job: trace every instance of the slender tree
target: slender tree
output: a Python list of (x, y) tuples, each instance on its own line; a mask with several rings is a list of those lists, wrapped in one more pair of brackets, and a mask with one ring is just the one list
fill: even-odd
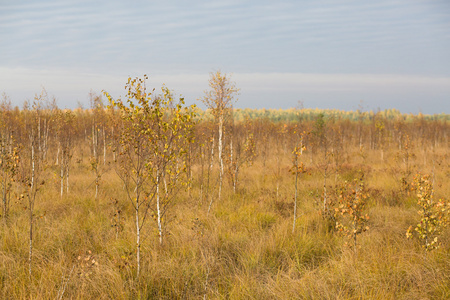
[[(219, 184), (218, 199), (220, 202), (223, 180), (224, 170), (223, 153), (224, 131), (224, 125), (226, 120), (230, 115), (234, 98), (238, 93), (240, 91), (236, 87), (234, 82), (232, 82), (227, 74), (222, 74), (219, 70), (214, 73), (210, 73), (209, 85), (210, 89), (205, 91), (205, 95), (202, 100), (203, 102), (211, 112), (214, 118), (218, 128), (218, 149), (219, 171)], [(211, 199), (208, 209), (208, 214), (210, 210), (213, 202), (213, 196)]]
[(7, 224), (8, 220), (11, 195), (11, 190), (14, 182), (15, 182), (18, 170), (20, 148), (13, 135), (13, 119), (10, 101), (5, 94), (0, 105), (0, 183), (2, 202), (3, 206), (2, 209), (2, 216), (5, 224)]
[(322, 153), (323, 159), (321, 164), (319, 167), (321, 170), (323, 177), (323, 212), (326, 217), (330, 215), (328, 199), (327, 182), (329, 175), (329, 168), (331, 160), (332, 154), (329, 150), (329, 140), (327, 134), (327, 125), (324, 113), (320, 113), (317, 117), (314, 124), (314, 128), (312, 132), (315, 139), (315, 143), (320, 149)]
[(116, 150), (119, 154), (116, 167), (116, 171), (123, 182), (127, 196), (134, 209), (136, 233), (136, 248), (137, 278), (139, 278), (141, 265), (140, 261), (141, 235), (141, 229), (147, 215), (149, 198), (146, 196), (151, 193), (148, 189), (149, 174), (146, 165), (150, 159), (151, 154), (150, 149), (150, 140), (146, 134), (148, 126), (143, 111), (144, 107), (149, 105), (148, 98), (151, 94), (148, 95), (145, 87), (145, 81), (141, 79), (133, 79), (129, 78), (125, 88), (127, 91), (127, 102), (123, 103), (120, 99), (115, 101), (107, 92), (104, 92), (110, 103), (111, 109), (118, 108), (121, 119), (121, 127)]
[(421, 217), (420, 221), (413, 229), (413, 225), (409, 227), (406, 234), (408, 238), (412, 237), (413, 233), (417, 234), (418, 237), (423, 240), (423, 246), (427, 252), (439, 247), (440, 243), (439, 238), (441, 234), (448, 225), (450, 225), (450, 201), (446, 199), (435, 200), (434, 193), (433, 180), (430, 175), (423, 175), (419, 173), (414, 177), (413, 186), (415, 189), (418, 200), (417, 203), (419, 207), (419, 211), (418, 212)]
[(94, 184), (95, 182), (95, 198), (97, 199), (99, 191), (101, 178), (106, 171), (105, 167), (101, 167), (106, 165), (106, 142), (105, 129), (106, 117), (105, 110), (102, 97), (91, 92), (89, 96), (90, 96), (91, 106), (91, 110), (92, 114), (91, 119), (92, 122), (91, 127), (92, 134), (91, 139), (91, 155), (90, 162), (92, 171), (93, 170), (95, 177)]
[(243, 126), (237, 126), (233, 125), (231, 128), (230, 145), (229, 154), (227, 162), (228, 164), (228, 173), (230, 177), (234, 193), (236, 193), (237, 186), (239, 181), (239, 174), (242, 166), (246, 164), (250, 165), (252, 164), (256, 154), (254, 137), (252, 133), (250, 133), (250, 127), (248, 121), (247, 124)]
[(31, 110), (25, 104), (24, 112), (25, 116), (25, 131), (27, 134), (27, 147), (21, 161), (21, 178), (20, 180), (23, 185), (28, 203), (29, 225), (29, 275), (31, 280), (32, 272), (34, 217), (34, 208), (38, 193), (45, 181), (44, 175), (45, 155), (48, 143), (47, 143), (51, 113), (49, 117), (49, 104), (46, 92), (44, 89), (40, 95), (36, 95)]
[(65, 180), (66, 192), (67, 194), (69, 191), (69, 186), (70, 164), (73, 154), (73, 144), (74, 126), (75, 116), (72, 111), (69, 110), (65, 111), (58, 111), (57, 116), (57, 130), (56, 128), (57, 133), (58, 153), (61, 152), (60, 159), (60, 196), (63, 197), (64, 189), (64, 182)]
[(118, 136), (119, 140), (117, 144), (119, 153), (117, 173), (123, 181), (128, 198), (132, 204), (135, 212), (136, 236), (137, 278), (139, 278), (140, 264), (141, 230), (145, 222), (151, 203), (155, 202), (155, 209), (160, 245), (163, 241), (164, 221), (172, 194), (182, 183), (180, 174), (186, 171), (186, 157), (188, 146), (193, 140), (192, 133), (194, 112), (192, 107), (184, 107), (184, 99), (180, 98), (176, 104), (172, 95), (168, 89), (163, 86), (161, 95), (153, 96), (153, 92), (148, 92), (146, 86), (147, 75), (142, 78), (129, 79), (125, 87), (127, 91), (127, 98), (125, 104), (121, 99), (115, 100), (106, 92), (105, 93), (110, 103), (110, 108), (118, 108), (121, 118), (121, 131)]
[(345, 182), (337, 191), (337, 197), (336, 201), (337, 207), (334, 207), (335, 228), (339, 232), (347, 237), (353, 246), (356, 254), (357, 248), (357, 236), (370, 229), (367, 224), (369, 217), (365, 210), (368, 196), (364, 184), (364, 175), (361, 173), (361, 177), (353, 182)]
[(298, 186), (299, 176), (306, 171), (305, 167), (303, 163), (300, 159), (303, 154), (303, 152), (306, 148), (303, 140), (306, 133), (304, 131), (299, 133), (297, 128), (294, 132), (294, 134), (298, 135), (298, 141), (293, 151), (292, 167), (290, 171), (295, 177), (295, 181), (294, 185), (295, 189), (294, 196), (294, 203), (293, 222), (292, 233), (294, 233), (296, 224), (297, 214), (298, 200), (297, 202), (298, 194)]
[(187, 164), (189, 157), (189, 148), (194, 140), (193, 130), (195, 113), (192, 107), (186, 107), (183, 98), (179, 99), (178, 103), (175, 103), (173, 96), (167, 87), (162, 87), (162, 94), (153, 99), (151, 110), (151, 126), (148, 133), (152, 141), (151, 150), (152, 154), (150, 162), (147, 165), (152, 182), (155, 187), (156, 213), (160, 245), (163, 243), (164, 227), (164, 221), (167, 220), (166, 215), (175, 191), (179, 190), (181, 187), (185, 187), (189, 177), (181, 177), (181, 173), (187, 173)]

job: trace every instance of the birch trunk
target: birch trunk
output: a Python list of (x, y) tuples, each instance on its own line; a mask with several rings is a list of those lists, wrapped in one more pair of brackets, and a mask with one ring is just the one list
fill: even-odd
[(223, 159), (222, 155), (223, 147), (222, 143), (223, 135), (223, 115), (221, 115), (219, 119), (219, 135), (218, 146), (219, 164), (220, 168), (219, 173), (219, 188), (218, 199), (220, 202), (221, 198), (221, 194), (223, 179)]
[(28, 258), (29, 266), (29, 275), (31, 281), (32, 271), (32, 264), (33, 242), (33, 210), (34, 206), (35, 190), (35, 154), (34, 143), (32, 140), (31, 151), (31, 179), (29, 197), (29, 260)]
[[(210, 178), (212, 171), (213, 166), (214, 148), (215, 140), (213, 136), (212, 142), (211, 149), (210, 166), (209, 164), (207, 183), (207, 193), (206, 197), (208, 197), (210, 193)], [(208, 209), (207, 214), (209, 214), (213, 201), (213, 196), (211, 196), (211, 198)]]
[(102, 130), (103, 138), (103, 164), (106, 165), (106, 143), (105, 130), (103, 126)]
[(65, 167), (63, 162), (62, 161), (60, 168), (60, 194), (61, 198), (63, 197), (64, 185), (64, 169)]
[(140, 187), (141, 181), (139, 176), (138, 175), (136, 190), (136, 198), (135, 211), (136, 231), (136, 249), (137, 269), (137, 274), (136, 276), (139, 281), (140, 269), (140, 229), (139, 216), (140, 198), (139, 200), (140, 192)]
[(159, 240), (161, 246), (162, 244), (162, 239), (163, 239), (162, 235), (162, 231), (161, 212), (160, 194), (159, 192), (160, 178), (159, 171), (157, 171), (156, 184), (156, 193), (157, 211), (157, 220), (158, 224)]
[(66, 171), (66, 192), (68, 195), (69, 191), (69, 164), (67, 163), (66, 169), (65, 173)]
[(297, 211), (297, 204), (298, 186), (298, 160), (296, 160), (296, 164), (295, 185), (294, 202), (294, 208), (293, 225), (292, 232), (293, 234), (295, 230)]

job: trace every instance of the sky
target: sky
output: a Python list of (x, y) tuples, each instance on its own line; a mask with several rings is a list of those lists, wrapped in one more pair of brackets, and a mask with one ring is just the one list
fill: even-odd
[(60, 0), (0, 0), (0, 92), (20, 107), (25, 100), (30, 101), (45, 88), (50, 97), (55, 97), (61, 108), (89, 107), (89, 92), (100, 94), (103, 89), (117, 99), (125, 94), (124, 85), (129, 77), (150, 76), (146, 85), (158, 89), (164, 84), (178, 96), (183, 96), (188, 104), (196, 104), (204, 108), (200, 100), (207, 89), (210, 73), (218, 70), (229, 75), (240, 90), (234, 106), (240, 108), (293, 108), (302, 103), (304, 108), (324, 108), (348, 110), (381, 110), (394, 108), (406, 113), (450, 113), (450, 0), (321, 0), (197, 1), (168, 1), (136, 0), (132, 1)]

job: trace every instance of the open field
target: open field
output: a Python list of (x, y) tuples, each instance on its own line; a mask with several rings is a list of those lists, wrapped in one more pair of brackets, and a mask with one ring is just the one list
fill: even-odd
[[(221, 176), (217, 147), (217, 126), (212, 121), (200, 120), (193, 126), (195, 141), (185, 149), (184, 161), (176, 161), (177, 178), (164, 186), (161, 180), (160, 190), (165, 190), (164, 214), (160, 231), (154, 190), (151, 183), (143, 187), (140, 226), (140, 270), (137, 278), (136, 199), (127, 195), (127, 187), (120, 175), (120, 156), (125, 150), (118, 146), (119, 120), (111, 118), (109, 110), (98, 107), (90, 110), (61, 111), (56, 109), (30, 110), (3, 109), (1, 122), (2, 158), (2, 223), (0, 227), (0, 299), (7, 299), (384, 299), (450, 299), (450, 232), (447, 220), (442, 219), (442, 232), (438, 236), (439, 248), (428, 251), (423, 247), (424, 240), (415, 235), (408, 239), (405, 232), (420, 222), (416, 180), (418, 173), (431, 175), (434, 200), (450, 200), (450, 118), (398, 115), (394, 117), (362, 113), (354, 120), (324, 112), (303, 119), (301, 109), (296, 112), (298, 119), (288, 122), (274, 122), (264, 117), (225, 122), (223, 140), (223, 176)], [(356, 195), (363, 189), (361, 213), (368, 216), (362, 232), (349, 238), (336, 230), (336, 221), (351, 222), (335, 212), (340, 208), (340, 192)], [(295, 225), (294, 220), (295, 174), (298, 186)], [(32, 146), (35, 153), (42, 153), (33, 165)], [(32, 253), (30, 261), (30, 220), (32, 230)], [(293, 154), (295, 148), (302, 149), (295, 162)], [(38, 129), (36, 144), (30, 142)], [(220, 176), (224, 180), (219, 198)]]

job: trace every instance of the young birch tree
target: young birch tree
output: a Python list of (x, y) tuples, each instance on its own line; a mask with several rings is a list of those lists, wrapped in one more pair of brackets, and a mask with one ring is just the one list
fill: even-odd
[(153, 197), (156, 201), (155, 213), (156, 217), (160, 244), (163, 244), (163, 237), (165, 229), (166, 217), (167, 212), (175, 192), (182, 187), (186, 187), (188, 177), (179, 176), (187, 173), (188, 152), (190, 145), (194, 142), (193, 120), (195, 115), (193, 107), (185, 107), (184, 99), (180, 98), (177, 104), (175, 102), (173, 96), (167, 87), (162, 87), (162, 94), (153, 99), (152, 110), (152, 121), (149, 130), (149, 135), (153, 142), (151, 146), (152, 154), (148, 167), (155, 193)]
[(351, 246), (353, 245), (355, 253), (357, 253), (357, 236), (370, 229), (367, 225), (369, 217), (365, 210), (367, 204), (368, 196), (365, 186), (363, 173), (361, 173), (360, 179), (355, 179), (354, 182), (349, 182), (345, 181), (340, 187), (336, 189), (336, 197), (335, 201), (336, 207), (333, 208), (334, 212), (335, 228), (339, 233), (347, 237), (348, 239), (347, 245)]
[(58, 130), (61, 132), (58, 133), (60, 146), (62, 150), (60, 172), (60, 182), (61, 180), (60, 191), (61, 197), (63, 196), (64, 188), (64, 178), (66, 182), (66, 193), (70, 192), (69, 191), (69, 186), (70, 164), (73, 154), (74, 124), (75, 120), (75, 116), (70, 110), (65, 112), (60, 112), (59, 117), (60, 126)]
[(306, 172), (305, 166), (301, 160), (301, 156), (303, 155), (303, 151), (307, 149), (304, 144), (304, 137), (307, 133), (305, 131), (298, 133), (299, 129), (295, 128), (294, 134), (298, 134), (299, 137), (295, 147), (292, 153), (293, 154), (292, 165), (290, 171), (295, 177), (294, 188), (295, 186), (294, 199), (294, 211), (292, 233), (294, 233), (296, 224), (297, 214), (298, 184), (299, 178), (301, 174)]
[(125, 104), (121, 99), (115, 100), (105, 92), (112, 108), (118, 108), (121, 117), (122, 125), (118, 143), (119, 151), (117, 172), (124, 184), (128, 199), (132, 203), (135, 213), (137, 273), (139, 279), (140, 264), (141, 230), (145, 222), (151, 203), (156, 202), (156, 217), (160, 242), (162, 245), (164, 219), (172, 192), (182, 183), (179, 175), (186, 170), (185, 163), (187, 149), (186, 145), (192, 142), (192, 129), (194, 112), (192, 108), (184, 107), (184, 101), (181, 97), (178, 103), (174, 103), (172, 95), (167, 88), (163, 87), (163, 94), (152, 98), (152, 92), (147, 91), (145, 81), (148, 77), (144, 75), (144, 79), (137, 78), (133, 79), (129, 78), (125, 87), (128, 92)]
[(45, 182), (44, 177), (45, 154), (47, 150), (47, 142), (50, 119), (47, 115), (49, 110), (47, 94), (44, 89), (40, 96), (36, 95), (31, 110), (26, 106), (24, 110), (26, 120), (25, 123), (25, 131), (28, 135), (27, 148), (21, 161), (21, 182), (23, 185), (28, 202), (29, 226), (29, 248), (28, 268), (30, 280), (32, 277), (32, 264), (33, 250), (34, 208), (38, 192)]
[[(238, 94), (239, 90), (226, 74), (222, 74), (219, 70), (210, 74), (209, 84), (210, 90), (205, 91), (205, 95), (202, 100), (209, 110), (210, 109), (213, 116), (218, 127), (218, 149), (219, 171), (219, 184), (218, 199), (220, 202), (224, 171), (223, 153), (224, 131), (224, 126), (226, 118), (229, 117), (232, 110), (232, 105), (234, 97)], [(210, 210), (213, 202), (213, 196), (211, 199), (208, 209), (208, 214)]]
[(423, 246), (427, 252), (432, 250), (438, 248), (440, 244), (439, 237), (446, 227), (450, 225), (450, 201), (443, 199), (438, 200), (434, 199), (434, 193), (433, 180), (430, 175), (423, 175), (419, 173), (414, 177), (413, 186), (415, 188), (418, 201), (417, 203), (420, 208), (418, 213), (421, 217), (420, 222), (415, 227), (411, 226), (408, 229), (406, 235), (408, 238), (412, 238), (413, 233), (417, 234), (418, 237), (423, 240)]
[(316, 146), (318, 146), (322, 152), (323, 158), (321, 164), (318, 166), (323, 176), (323, 212), (324, 216), (328, 217), (332, 217), (329, 203), (327, 188), (327, 181), (329, 174), (329, 169), (331, 161), (332, 154), (329, 150), (330, 142), (328, 138), (328, 129), (326, 119), (324, 114), (320, 113), (317, 117), (314, 124), (314, 128), (312, 133), (315, 138)]
[(10, 102), (5, 94), (0, 105), (0, 185), (3, 208), (2, 211), (2, 215), (5, 226), (8, 222), (9, 210), (12, 186), (15, 181), (18, 170), (19, 158), (19, 146), (15, 140), (13, 134), (13, 119)]
[[(103, 101), (101, 96), (97, 96), (91, 92), (90, 97), (92, 116), (92, 138), (91, 142), (92, 148), (91, 154), (92, 153), (90, 161), (91, 167), (95, 175), (95, 197), (97, 200), (99, 193), (99, 189), (102, 175), (106, 172), (105, 168), (106, 162), (106, 148), (105, 125), (105, 119), (106, 119), (104, 106)], [(103, 152), (103, 164), (101, 161), (101, 152)]]
[(229, 154), (227, 161), (228, 165), (228, 171), (233, 188), (233, 192), (236, 193), (237, 187), (239, 180), (239, 175), (241, 168), (244, 164), (252, 165), (254, 159), (256, 155), (256, 150), (254, 138), (252, 133), (250, 133), (250, 127), (248, 122), (245, 126), (240, 127), (233, 125), (231, 129), (230, 145)]

